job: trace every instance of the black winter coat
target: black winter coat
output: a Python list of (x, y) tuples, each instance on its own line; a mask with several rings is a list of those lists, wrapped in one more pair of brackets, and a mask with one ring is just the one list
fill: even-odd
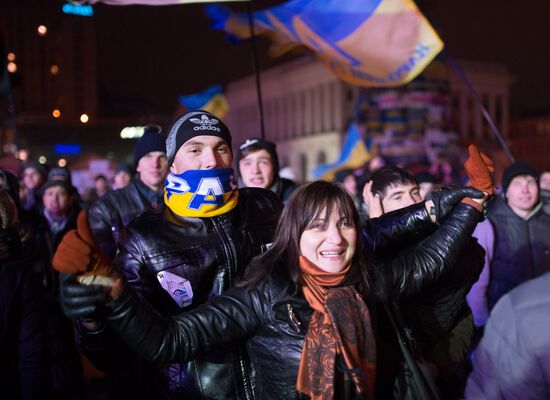
[(95, 238), (103, 252), (111, 258), (115, 257), (117, 249), (117, 243), (124, 227), (136, 217), (146, 211), (158, 208), (160, 204), (153, 204), (141, 193), (145, 191), (152, 191), (148, 188), (136, 176), (127, 187), (121, 189), (110, 191), (93, 204), (89, 210), (89, 224)]
[[(8, 399), (48, 399), (51, 395), (51, 388), (48, 349), (46, 333), (46, 318), (45, 306), (42, 300), (42, 289), (38, 274), (34, 273), (31, 264), (19, 257), (15, 259), (7, 259), (0, 261), (0, 353), (2, 357), (0, 364), (0, 397)], [(3, 239), (6, 231), (2, 230)]]
[[(132, 290), (126, 289), (120, 297), (109, 304), (111, 312), (108, 318), (110, 324), (136, 352), (154, 362), (186, 361), (207, 354), (221, 345), (229, 347), (245, 340), (256, 372), (255, 398), (259, 400), (270, 399), (287, 400), (297, 398), (295, 389), (298, 367), (304, 339), (312, 311), (300, 292), (275, 271), (272, 277), (251, 290), (234, 288), (187, 313), (182, 313), (172, 318), (162, 318), (141, 302)], [(417, 246), (414, 252), (401, 254), (383, 264), (372, 266), (371, 282), (374, 296), (382, 301), (400, 294), (415, 294), (434, 283), (449, 266), (456, 262), (479, 218), (479, 213), (470, 206), (460, 204), (442, 226), (426, 241)], [(407, 239), (408, 235), (425, 222), (426, 212), (416, 206), (416, 214), (409, 218), (402, 212), (388, 214), (381, 225), (372, 226), (373, 222), (363, 230), (363, 238), (369, 249), (374, 245), (388, 247), (388, 239)], [(402, 236), (390, 234), (399, 231), (396, 221), (405, 223)], [(220, 382), (216, 380), (213, 389), (222, 390)], [(380, 233), (373, 237), (367, 233), (374, 230)], [(384, 358), (383, 352), (377, 357)]]
[[(133, 288), (161, 315), (168, 316), (192, 309), (227, 290), (242, 276), (245, 268), (253, 257), (265, 251), (272, 240), (281, 207), (280, 202), (272, 192), (261, 189), (246, 188), (239, 190), (239, 198), (237, 207), (225, 214), (210, 218), (180, 218), (166, 207), (147, 212), (132, 221), (125, 229), (119, 240), (119, 252), (115, 260), (115, 266)], [(108, 329), (102, 332), (90, 333), (80, 326), (79, 333), (80, 348), (96, 366), (115, 379), (120, 391), (119, 398), (153, 398), (218, 399), (251, 399), (253, 390), (250, 364), (244, 346), (223, 346), (216, 348), (188, 363), (165, 365), (146, 363), (132, 355)], [(162, 286), (159, 281), (168, 276), (185, 281), (184, 289), (186, 302), (180, 304)]]

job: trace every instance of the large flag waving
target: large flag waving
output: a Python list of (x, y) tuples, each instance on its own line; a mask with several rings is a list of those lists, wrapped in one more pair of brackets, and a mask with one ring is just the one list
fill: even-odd
[[(253, 13), (255, 30), (260, 34), (267, 34), (273, 38), (279, 46), (295, 44), (304, 46), (314, 51), (339, 78), (354, 85), (370, 87), (377, 86), (387, 87), (405, 84), (418, 75), (443, 48), (443, 43), (429, 23), (412, 0), (291, 0), (281, 5)], [(246, 14), (231, 13), (221, 6), (209, 5), (206, 12), (213, 19), (215, 28), (222, 29), (234, 36), (243, 39), (250, 36)]]
[(222, 120), (229, 110), (229, 105), (220, 85), (214, 85), (201, 92), (194, 93), (189, 95), (181, 96), (178, 99), (179, 103), (184, 106), (189, 110), (201, 109), (210, 112)]
[(333, 180), (336, 173), (337, 172), (344, 169), (356, 169), (361, 167), (372, 158), (370, 153), (361, 134), (357, 128), (356, 124), (352, 122), (349, 126), (342, 148), (340, 156), (335, 162), (321, 165), (317, 167), (313, 170), (313, 176), (317, 179)]

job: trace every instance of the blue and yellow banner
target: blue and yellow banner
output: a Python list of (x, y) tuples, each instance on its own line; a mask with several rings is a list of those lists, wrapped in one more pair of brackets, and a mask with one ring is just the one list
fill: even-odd
[(348, 169), (356, 169), (361, 167), (372, 158), (365, 141), (360, 132), (357, 128), (356, 124), (352, 122), (349, 126), (342, 148), (340, 156), (336, 162), (320, 165), (313, 170), (313, 174), (314, 178), (318, 179), (333, 180), (336, 173), (341, 170)]
[[(341, 79), (353, 85), (369, 87), (390, 87), (405, 84), (418, 75), (443, 48), (443, 43), (437, 34), (412, 0), (291, 0), (281, 5), (257, 12), (253, 16), (255, 32), (268, 35), (273, 39), (278, 47), (304, 46), (310, 49)], [(214, 28), (221, 29), (242, 40), (251, 36), (246, 14), (233, 13), (219, 5), (208, 5), (205, 11), (212, 19)]]
[(178, 99), (179, 103), (187, 108), (187, 110), (194, 110), (199, 109), (210, 112), (220, 119), (223, 119), (229, 109), (229, 105), (220, 85), (213, 85), (203, 91), (188, 95), (179, 97)]

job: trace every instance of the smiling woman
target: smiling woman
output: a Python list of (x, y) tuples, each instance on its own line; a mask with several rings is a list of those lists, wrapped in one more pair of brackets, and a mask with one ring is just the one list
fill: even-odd
[[(342, 186), (325, 181), (316, 181), (300, 187), (293, 192), (280, 217), (273, 242), (269, 250), (253, 259), (248, 266), (245, 280), (202, 306), (172, 317), (162, 318), (147, 306), (115, 272), (112, 298), (108, 300), (102, 287), (78, 285), (74, 280), (64, 281), (62, 301), (69, 316), (88, 319), (101, 303), (110, 326), (141, 356), (156, 363), (192, 360), (211, 352), (218, 347), (246, 341), (251, 361), (255, 371), (255, 399), (370, 399), (374, 397), (377, 359), (377, 344), (371, 320), (371, 310), (378, 307), (378, 302), (419, 291), (435, 281), (461, 250), (480, 214), (478, 210), (468, 205), (454, 206), (463, 196), (454, 194), (453, 212), (438, 228), (438, 233), (419, 246), (415, 254), (397, 255), (383, 265), (369, 264), (373, 256), (369, 250), (389, 248), (413, 233), (433, 229), (424, 203), (360, 225), (358, 214), (352, 199)], [(391, 382), (394, 372), (386, 373), (385, 379)]]

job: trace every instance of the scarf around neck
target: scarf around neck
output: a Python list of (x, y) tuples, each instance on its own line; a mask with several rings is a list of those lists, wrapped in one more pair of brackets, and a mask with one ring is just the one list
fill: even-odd
[(201, 170), (189, 170), (179, 174), (168, 173), (165, 183), (164, 200), (165, 204), (177, 215), (184, 217), (199, 217), (204, 218), (217, 216), (226, 213), (236, 207), (238, 200), (238, 191), (233, 172), (233, 168), (225, 169)]
[(334, 389), (336, 382), (337, 360), (340, 356), (345, 365), (344, 378), (351, 380), (357, 394), (361, 399), (372, 399), (374, 395), (374, 388), (376, 368), (376, 348), (369, 310), (361, 296), (353, 286), (339, 286), (344, 280), (352, 265), (337, 273), (323, 271), (304, 257), (300, 256), (301, 281), (304, 296), (314, 310), (304, 342), (299, 368), (296, 387), (298, 391), (307, 395), (313, 400), (329, 400), (335, 397)]

